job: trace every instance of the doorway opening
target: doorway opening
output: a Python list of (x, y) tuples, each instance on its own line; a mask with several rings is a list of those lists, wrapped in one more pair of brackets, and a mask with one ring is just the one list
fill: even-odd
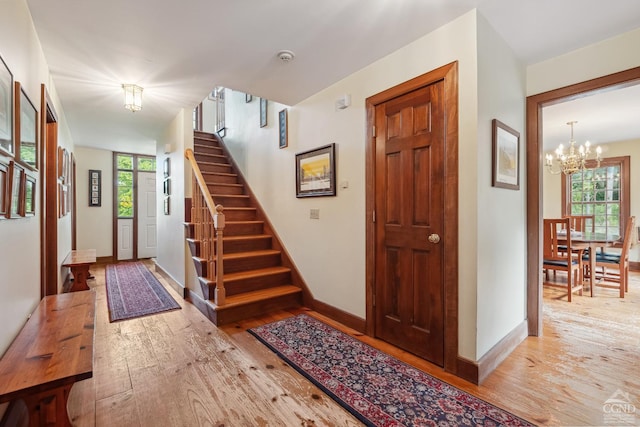
[(640, 67), (632, 69), (594, 79), (562, 88), (527, 97), (527, 249), (528, 253), (527, 262), (527, 307), (528, 329), (529, 335), (536, 336), (542, 335), (542, 307), (543, 301), (542, 278), (542, 241), (541, 243), (543, 213), (542, 208), (542, 180), (544, 172), (542, 162), (543, 157), (542, 136), (542, 111), (544, 107), (580, 98), (594, 93), (622, 88), (640, 83)]

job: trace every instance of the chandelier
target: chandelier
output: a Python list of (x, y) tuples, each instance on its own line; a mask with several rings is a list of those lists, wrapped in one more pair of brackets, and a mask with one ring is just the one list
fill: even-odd
[[(574, 138), (573, 128), (576, 121), (571, 121), (566, 123), (571, 127), (571, 140), (570, 138), (568, 153), (565, 154), (564, 147), (561, 143), (555, 151), (555, 162), (559, 165), (554, 171), (554, 158), (552, 154), (547, 154), (545, 164), (549, 172), (553, 174), (558, 174), (563, 173), (567, 175), (586, 169), (586, 163), (591, 154), (591, 146), (589, 141), (586, 141), (584, 145), (577, 147)], [(597, 146), (595, 151), (596, 155), (595, 159), (599, 168), (601, 159), (601, 147)]]
[(123, 84), (122, 87), (124, 91), (125, 96), (124, 107), (129, 110), (133, 112), (140, 111), (142, 108), (142, 96), (143, 88), (134, 84)]

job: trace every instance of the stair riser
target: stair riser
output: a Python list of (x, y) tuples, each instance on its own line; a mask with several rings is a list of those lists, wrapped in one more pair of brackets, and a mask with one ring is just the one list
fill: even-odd
[(244, 187), (241, 185), (225, 185), (217, 183), (208, 183), (208, 187), (211, 194), (220, 194), (239, 195), (244, 194)]
[(207, 154), (199, 153), (195, 153), (195, 157), (198, 162), (207, 162), (214, 163), (229, 164), (228, 160), (225, 155)]
[(278, 266), (280, 263), (280, 254), (271, 254), (269, 255), (254, 256), (238, 259), (230, 259), (224, 261), (224, 270), (225, 274), (252, 270)]
[(196, 156), (200, 154), (207, 154), (224, 155), (222, 148), (210, 145), (196, 145), (198, 146), (194, 146), (194, 153)]
[(234, 280), (225, 280), (225, 284), (226, 294), (229, 296), (251, 291), (265, 289), (276, 286), (285, 285), (291, 283), (291, 277), (290, 272), (281, 272), (283, 273), (272, 274)]
[(256, 219), (256, 209), (243, 209), (241, 210), (225, 209), (224, 213), (225, 215), (226, 221), (251, 221)]
[(192, 257), (196, 271), (198, 277), (207, 277), (208, 271), (208, 263), (206, 260), (198, 258), (199, 257)]
[(217, 164), (207, 163), (200, 163), (199, 166), (201, 171), (208, 172), (228, 173), (232, 173), (232, 166), (230, 165)]
[(246, 235), (263, 234), (263, 223), (251, 223), (247, 224), (243, 223), (239, 223), (231, 224), (228, 221), (224, 230), (224, 234), (229, 236), (234, 235)]
[(215, 319), (214, 323), (219, 326), (235, 322), (236, 321), (278, 310), (282, 310), (294, 307), (299, 307), (302, 303), (302, 299), (301, 294), (292, 294), (274, 298), (256, 303), (220, 310), (215, 315)]
[(212, 174), (202, 173), (206, 183), (209, 184), (221, 183), (232, 184), (237, 184), (238, 180), (236, 175), (222, 175)]
[(225, 207), (250, 207), (251, 201), (249, 197), (226, 197), (226, 195), (212, 194), (211, 195), (216, 205), (221, 203)]
[(244, 252), (254, 250), (262, 250), (271, 249), (272, 242), (270, 238), (256, 238), (256, 239), (236, 241), (224, 241), (223, 245), (223, 249), (224, 253), (231, 253)]
[(189, 240), (187, 241), (190, 251), (192, 257), (199, 257), (200, 255), (200, 242), (195, 240)]

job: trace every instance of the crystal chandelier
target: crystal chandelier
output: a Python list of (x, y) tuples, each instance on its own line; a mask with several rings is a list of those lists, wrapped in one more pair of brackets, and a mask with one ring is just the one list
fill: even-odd
[[(568, 153), (565, 154), (564, 147), (561, 143), (555, 151), (555, 160), (559, 167), (554, 170), (554, 158), (552, 154), (547, 154), (545, 164), (549, 172), (553, 174), (558, 174), (563, 173), (566, 175), (570, 175), (581, 170), (585, 169), (586, 163), (591, 154), (591, 146), (589, 141), (586, 141), (584, 145), (577, 147), (574, 138), (573, 129), (574, 125), (578, 121), (571, 121), (566, 123), (571, 127), (571, 138)], [(601, 147), (597, 146), (595, 151), (596, 155), (595, 159), (599, 168), (601, 159)]]

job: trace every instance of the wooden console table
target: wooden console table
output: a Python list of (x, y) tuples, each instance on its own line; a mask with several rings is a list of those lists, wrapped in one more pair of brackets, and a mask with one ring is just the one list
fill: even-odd
[(22, 398), (29, 410), (29, 426), (71, 426), (67, 411), (67, 401), (71, 388), (75, 382), (92, 377), (95, 312), (95, 291), (84, 291), (48, 296), (43, 299), (18, 335), (0, 360), (0, 404)]
[(72, 250), (68, 256), (65, 259), (62, 266), (70, 268), (74, 277), (74, 281), (70, 289), (71, 292), (77, 291), (88, 290), (90, 289), (87, 284), (87, 280), (90, 275), (89, 269), (92, 264), (96, 262), (96, 249), (85, 249), (83, 250)]

